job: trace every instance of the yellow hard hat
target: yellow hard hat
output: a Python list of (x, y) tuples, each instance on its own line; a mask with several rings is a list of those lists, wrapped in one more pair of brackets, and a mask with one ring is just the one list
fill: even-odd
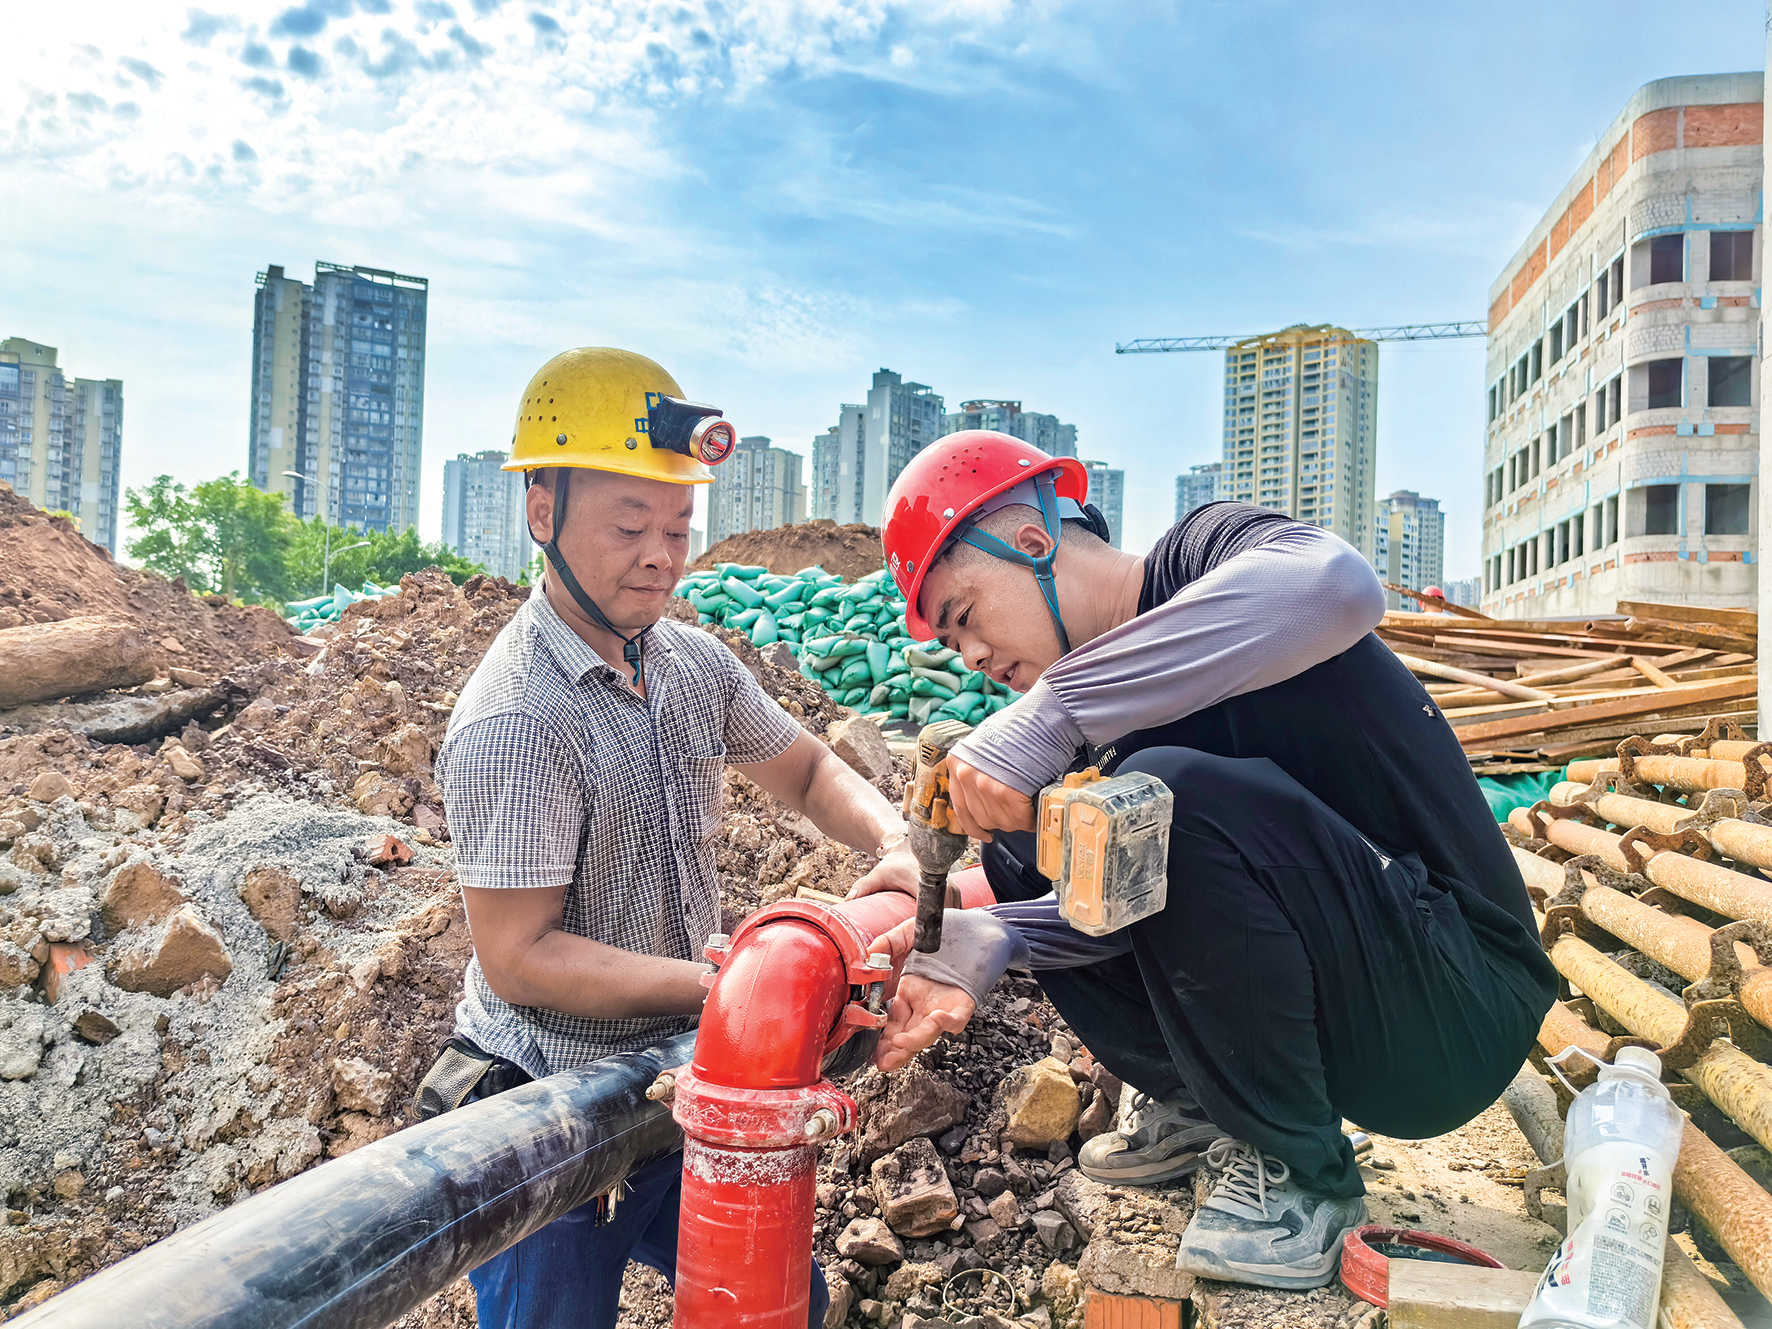
[(516, 471), (555, 466), (591, 468), (681, 484), (709, 483), (714, 478), (708, 467), (723, 461), (737, 443), (736, 431), (716, 408), (684, 401), (679, 385), (662, 367), (643, 355), (608, 347), (585, 347), (558, 354), (538, 371), (525, 390), (515, 425), (510, 458), (501, 469)]

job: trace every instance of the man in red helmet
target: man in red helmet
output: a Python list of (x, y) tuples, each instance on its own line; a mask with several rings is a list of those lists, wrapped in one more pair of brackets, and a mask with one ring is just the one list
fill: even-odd
[[(1274, 511), (1224, 501), (1191, 511), (1143, 559), (1109, 547), (1081, 466), (999, 434), (973, 430), (940, 440), (911, 461), (888, 495), (884, 545), (915, 635), (940, 637), (977, 669), (1025, 694), (958, 744), (949, 760), (952, 805), (963, 828), (980, 839), (997, 907), (948, 913), (940, 952), (909, 957), (877, 1061), (889, 1070), (966, 1020), (981, 993), (1009, 966), (1031, 970), (1094, 1055), (1130, 1086), (1119, 1130), (1089, 1141), (1078, 1161), (1096, 1179), (1146, 1185), (1210, 1165), (1219, 1175), (1182, 1239), (1177, 1267), (1203, 1276), (1281, 1288), (1317, 1287), (1333, 1278), (1344, 1235), (1365, 1220), (1364, 1187), (1342, 1119), (1394, 1136), (1423, 1137), (1454, 1129), (1491, 1104), (1519, 1067), (1555, 994), (1555, 974), (1539, 946), (1524, 885), (1452, 732), (1422, 687), (1373, 634), (1384, 600), (1371, 566), (1337, 536)], [(1070, 930), (1035, 865), (1033, 799), (1045, 785), (1082, 766), (1158, 776), (1175, 794), (1165, 909), (1104, 938)], [(910, 953), (910, 924), (879, 948)]]

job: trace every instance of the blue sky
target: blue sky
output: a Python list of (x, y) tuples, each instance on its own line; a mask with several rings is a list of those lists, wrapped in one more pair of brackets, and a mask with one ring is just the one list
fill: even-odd
[[(885, 365), (947, 397), (1010, 397), (1078, 424), (1081, 452), (1127, 469), (1127, 547), (1144, 549), (1170, 522), (1174, 474), (1219, 455), (1221, 355), (1114, 356), (1114, 343), (1141, 336), (1260, 332), (1300, 320), (1353, 326), (1483, 317), (1489, 284), (1633, 90), (1656, 77), (1764, 67), (1764, 12), (1757, 0), (1664, 3), (1082, 4), (1005, 0), (318, 0), (205, 8), (67, 0), (9, 16), (9, 78), (0, 95), (0, 332), (54, 343), (72, 373), (125, 380), (125, 484), (166, 472), (193, 481), (245, 465), (253, 274), (273, 262), (307, 278), (315, 259), (390, 268), (431, 278), (423, 531), (437, 534), (444, 459), (506, 442), (520, 389), (540, 362), (572, 344), (616, 344), (648, 353), (741, 426), (803, 452)], [(1484, 350), (1475, 340), (1382, 350), (1378, 489), (1415, 488), (1448, 508), (1447, 576), (1477, 572)]]

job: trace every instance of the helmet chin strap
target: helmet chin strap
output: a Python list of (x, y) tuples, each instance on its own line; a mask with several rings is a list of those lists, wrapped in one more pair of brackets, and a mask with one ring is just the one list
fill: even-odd
[(635, 685), (639, 683), (642, 675), (641, 641), (650, 624), (631, 636), (627, 636), (614, 626), (584, 589), (567, 564), (558, 547), (558, 536), (565, 523), (567, 509), (569, 468), (562, 467), (557, 471), (554, 489), (554, 504), (551, 536), (541, 547), (549, 563), (581, 611), (599, 627), (622, 641), (624, 664), (631, 668)]
[(1048, 471), (1033, 479), (1046, 532), (1053, 541), (1052, 551), (1041, 557), (1030, 556), (997, 537), (970, 525), (959, 534), (958, 539), (998, 558), (1032, 569), (1044, 598), (1055, 628), (1061, 657), (1070, 652), (1071, 646), (1059, 607), (1053, 565), (1062, 535), (1062, 521), (1059, 515), (1055, 479)]

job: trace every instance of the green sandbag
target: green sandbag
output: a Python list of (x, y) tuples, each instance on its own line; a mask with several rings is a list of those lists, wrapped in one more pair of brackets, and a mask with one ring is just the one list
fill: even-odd
[(932, 650), (913, 646), (905, 648), (905, 657), (910, 666), (934, 669), (942, 669), (950, 659), (957, 658), (957, 653), (942, 647)]
[(859, 632), (872, 628), (873, 624), (871, 616), (866, 614), (859, 614), (852, 617), (845, 622), (843, 627), (846, 632)]
[(963, 676), (972, 672), (961, 657), (957, 654), (945, 664), (945, 669), (958, 676)]
[(793, 575), (798, 579), (810, 583), (816, 583), (831, 575), (821, 566), (815, 564), (800, 570)]
[(829, 608), (837, 604), (841, 595), (848, 588), (838, 585), (824, 588), (814, 593), (810, 602), (813, 606)]
[(958, 681), (954, 675), (944, 670), (936, 670), (919, 667), (913, 667), (911, 671), (913, 679), (926, 682), (950, 698), (959, 691)]
[(744, 565), (723, 562), (716, 565), (715, 571), (723, 578), (734, 577), (747, 581), (751, 581), (768, 574), (768, 568), (758, 565)]
[(756, 606), (728, 615), (725, 620), (725, 626), (737, 629), (747, 629), (763, 615), (767, 612), (760, 606)]
[(856, 637), (838, 638), (835, 644), (831, 646), (827, 653), (838, 658), (863, 654), (868, 644), (865, 640)]
[(806, 589), (806, 582), (791, 581), (786, 587), (764, 597), (764, 604), (773, 611), (784, 607), (791, 603), (798, 603), (802, 598)]
[(688, 598), (691, 604), (703, 612), (713, 613), (733, 602), (724, 592), (716, 592), (706, 593), (692, 592)]
[(907, 708), (907, 718), (914, 723), (922, 724), (927, 722), (931, 712), (938, 703), (933, 697), (918, 696), (909, 701)]
[(800, 613), (792, 613), (784, 615), (777, 615), (776, 619), (779, 629), (798, 629), (802, 623), (804, 615)]
[(866, 658), (857, 657), (846, 664), (839, 675), (839, 684), (844, 688), (854, 688), (866, 681), (871, 689), (872, 679)]
[(902, 719), (907, 717), (908, 713), (908, 704), (903, 701), (894, 701), (889, 709), (889, 713), (892, 718)]
[(866, 687), (857, 687), (845, 691), (839, 699), (839, 703), (846, 706), (855, 707), (862, 705), (866, 702), (870, 689)]
[(883, 642), (868, 642), (863, 650), (874, 684), (883, 684), (889, 673), (890, 652)]
[(750, 639), (753, 646), (761, 647), (777, 640), (779, 635), (776, 621), (770, 613), (765, 610), (759, 614), (751, 629)]
[(891, 689), (887, 683), (878, 683), (870, 690), (868, 701), (869, 707), (879, 707), (889, 704), (891, 697)]
[(729, 576), (722, 579), (720, 584), (725, 593), (732, 599), (748, 608), (760, 605), (763, 598), (757, 591), (743, 580), (736, 577)]

